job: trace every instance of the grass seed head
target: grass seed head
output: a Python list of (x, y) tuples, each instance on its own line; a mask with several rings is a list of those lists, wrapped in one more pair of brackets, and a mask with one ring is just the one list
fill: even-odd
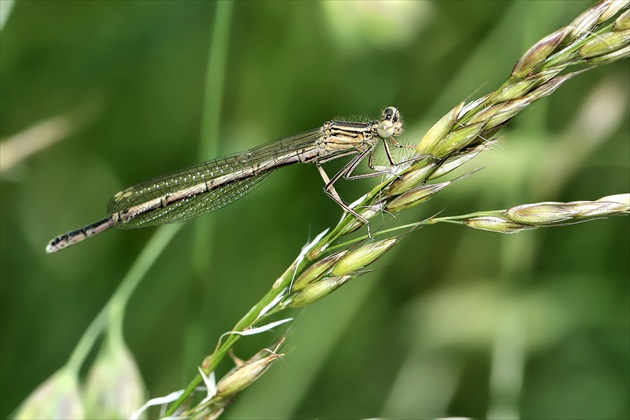
[(602, 34), (589, 41), (582, 46), (579, 51), (579, 55), (583, 58), (591, 58), (606, 55), (614, 52), (628, 45), (630, 38), (630, 29), (626, 29), (624, 30), (611, 32)]
[(563, 203), (546, 202), (542, 203), (528, 204), (514, 207), (506, 211), (506, 216), (512, 221), (518, 223), (536, 225), (541, 225), (557, 223), (569, 220), (580, 212)]
[(315, 262), (308, 267), (303, 272), (293, 284), (292, 291), (298, 291), (313, 283), (328, 272), (338, 260), (348, 252), (345, 250), (340, 252), (333, 254)]
[(450, 132), (455, 125), (464, 106), (464, 102), (460, 102), (460, 103), (439, 120), (436, 124), (430, 128), (418, 145), (416, 149), (417, 154), (421, 155), (424, 154), (435, 154), (433, 151), (434, 147)]
[(589, 34), (594, 26), (599, 22), (601, 18), (609, 8), (612, 1), (610, 0), (605, 0), (598, 3), (584, 12), (568, 25), (571, 39), (577, 39)]
[(433, 156), (439, 158), (447, 156), (454, 152), (462, 149), (471, 143), (482, 131), (487, 124), (484, 122), (473, 124), (469, 124), (449, 134), (438, 144), (437, 144), (432, 152)]
[(630, 29), (630, 10), (627, 10), (617, 18), (617, 19), (614, 26), (615, 30), (625, 30)]
[(415, 163), (406, 173), (405, 173), (396, 179), (391, 185), (388, 191), (388, 195), (394, 196), (399, 195), (416, 187), (426, 181), (435, 170), (437, 164), (433, 158), (427, 158)]
[[(628, 0), (614, 0), (612, 1), (608, 1), (608, 8), (602, 14), (600, 18), (599, 23), (605, 22), (607, 20), (611, 18), (624, 8), (628, 7), (630, 3)], [(628, 12), (624, 13), (627, 14)]]
[(269, 350), (265, 349), (266, 356), (261, 358), (259, 353), (243, 364), (234, 369), (223, 377), (217, 385), (216, 393), (213, 399), (218, 402), (229, 400), (234, 396), (249, 386), (254, 382), (271, 367), (272, 363), (282, 355), (274, 353), (270, 353)]
[(297, 308), (309, 305), (331, 293), (354, 277), (351, 275), (328, 277), (309, 285), (292, 296), (288, 304), (289, 307)]
[(547, 59), (565, 39), (570, 33), (570, 29), (565, 27), (545, 37), (529, 49), (516, 64), (512, 72), (512, 77), (519, 79), (529, 74), (534, 69)]
[(528, 226), (513, 222), (505, 218), (493, 216), (483, 216), (481, 217), (475, 217), (465, 221), (466, 225), (475, 229), (508, 234), (520, 232), (531, 228)]
[(428, 178), (428, 180), (439, 178), (449, 173), (463, 165), (475, 157), (481, 152), (485, 150), (488, 150), (493, 143), (492, 141), (483, 141), (485, 142), (472, 148), (469, 148), (462, 152), (448, 157)]
[(58, 371), (52, 376), (38, 387), (22, 404), (15, 414), (12, 417), (16, 419), (53, 418), (85, 418), (85, 412), (79, 389), (79, 383), (76, 374), (65, 368)]
[(397, 242), (397, 238), (389, 238), (381, 241), (370, 242), (348, 253), (336, 264), (331, 272), (332, 276), (342, 276), (348, 274), (352, 274), (374, 262), (377, 259)]
[(449, 181), (441, 183), (426, 185), (416, 188), (401, 195), (395, 198), (386, 205), (386, 210), (395, 213), (405, 210), (428, 200), (439, 191), (452, 183)]
[(595, 201), (599, 202), (601, 201), (617, 203), (627, 206), (626, 207), (630, 207), (630, 194), (626, 193), (627, 194), (619, 194), (607, 196), (601, 198)]

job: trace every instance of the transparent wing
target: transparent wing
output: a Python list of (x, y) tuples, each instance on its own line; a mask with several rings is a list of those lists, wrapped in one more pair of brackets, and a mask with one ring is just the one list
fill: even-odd
[[(272, 143), (267, 144), (226, 157), (209, 161), (141, 183), (118, 193), (108, 203), (107, 212), (111, 215), (189, 187), (247, 168), (254, 167), (259, 164), (277, 159), (287, 159), (287, 153), (314, 145), (321, 134), (321, 129), (315, 129)], [(234, 181), (212, 191), (182, 200), (140, 215), (118, 226), (120, 228), (132, 228), (184, 221), (201, 214), (216, 210), (242, 197), (263, 181), (274, 170), (272, 169), (255, 176)]]
[(217, 210), (239, 199), (251, 191), (257, 186), (261, 184), (273, 171), (269, 171), (261, 175), (233, 182), (220, 189), (198, 195), (173, 203), (166, 207), (157, 209), (141, 214), (126, 222), (116, 226), (118, 229), (131, 229), (185, 221), (205, 213)]

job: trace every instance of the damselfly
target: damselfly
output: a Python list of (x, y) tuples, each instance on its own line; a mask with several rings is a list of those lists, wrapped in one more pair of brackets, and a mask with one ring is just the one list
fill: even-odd
[[(130, 229), (184, 221), (204, 213), (211, 212), (231, 203), (250, 191), (276, 169), (295, 163), (315, 163), (325, 183), (324, 191), (347, 212), (351, 214), (369, 227), (368, 221), (354, 210), (344, 203), (333, 186), (340, 178), (351, 179), (364, 178), (390, 172), (391, 166), (374, 166), (374, 155), (376, 147), (381, 139), (390, 165), (395, 165), (387, 142), (397, 147), (403, 147), (394, 139), (402, 133), (403, 125), (396, 107), (388, 107), (383, 111), (381, 120), (366, 122), (329, 121), (319, 128), (233, 155), (199, 164), (190, 168), (158, 177), (119, 192), (112, 197), (107, 206), (108, 217), (77, 230), (61, 235), (50, 241), (46, 248), (47, 253), (53, 253), (111, 228)], [(330, 179), (321, 165), (326, 162), (349, 155), (357, 155)], [(367, 157), (371, 173), (353, 174), (357, 166)]]

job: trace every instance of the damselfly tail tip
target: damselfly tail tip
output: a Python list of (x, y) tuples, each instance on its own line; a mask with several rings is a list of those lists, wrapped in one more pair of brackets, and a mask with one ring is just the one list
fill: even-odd
[(46, 247), (45, 249), (48, 254), (57, 252), (59, 250), (55, 247), (54, 247), (52, 243), (49, 243)]
[(84, 240), (90, 237), (114, 227), (116, 223), (113, 218), (110, 216), (106, 218), (82, 228), (59, 236), (50, 241), (46, 247), (46, 253), (55, 253), (61, 250)]
[(66, 247), (71, 244), (66, 241), (64, 241), (64, 236), (67, 236), (65, 235), (61, 236), (59, 236), (50, 241), (47, 245), (45, 249), (47, 254), (55, 253)]

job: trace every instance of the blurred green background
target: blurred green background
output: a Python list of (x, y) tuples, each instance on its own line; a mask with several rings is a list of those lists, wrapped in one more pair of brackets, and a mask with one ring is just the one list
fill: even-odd
[[(415, 231), (372, 267), (376, 269), (302, 312), (289, 331), (285, 361), (280, 361), (224, 414), (228, 417), (280, 418), (486, 416), (541, 418), (627, 418), (630, 414), (629, 219), (618, 218), (503, 237), (444, 224)], [(87, 326), (110, 296), (156, 229), (109, 232), (55, 255), (45, 255), (44, 246), (53, 236), (105, 217), (106, 202), (114, 192), (142, 180), (198, 162), (206, 75), (216, 4), (212, 2), (140, 1), (17, 1), (1, 34), (0, 139), (24, 135), (24, 147), (3, 151), (1, 190), (1, 273), (0, 417), (5, 418), (32, 390), (64, 364)], [(501, 85), (522, 53), (537, 40), (568, 23), (593, 3), (588, 1), (500, 2), (238, 2), (233, 7), (216, 155), (235, 152), (314, 127), (336, 117), (375, 118), (388, 104), (399, 107), (406, 122), (405, 142), (418, 142), (424, 131), (460, 101), (479, 97)], [(342, 211), (322, 193), (322, 182), (313, 166), (284, 168), (248, 196), (225, 209), (186, 224), (135, 293), (127, 310), (125, 336), (153, 398), (184, 387), (219, 338), (255, 303), (298, 254), (303, 243), (339, 219)], [(400, 220), (419, 220), (440, 211), (452, 215), (540, 201), (588, 200), (630, 191), (628, 105), (629, 65), (627, 60), (580, 75), (521, 115), (500, 134), (500, 144), (466, 169), (488, 165), (484, 170), (450, 187)], [(244, 359), (274, 340), (274, 334), (239, 341), (235, 352)], [(348, 202), (369, 190), (374, 180), (340, 184), (340, 193)], [(24, 157), (18, 155), (33, 138), (45, 141)], [(203, 256), (201, 267), (193, 266), (193, 253)]]

